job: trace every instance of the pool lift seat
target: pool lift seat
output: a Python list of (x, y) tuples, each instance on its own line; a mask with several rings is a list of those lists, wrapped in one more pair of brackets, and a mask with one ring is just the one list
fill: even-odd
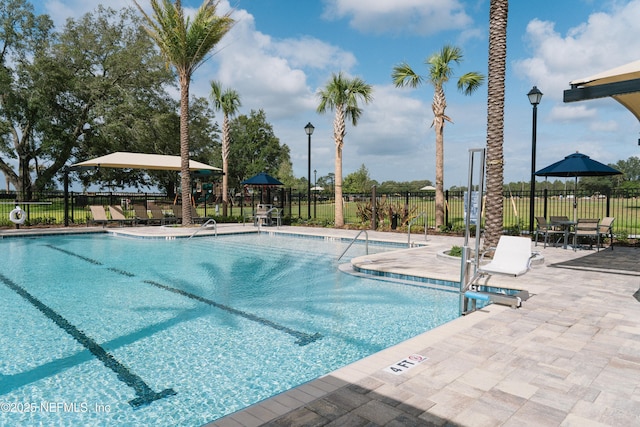
[[(517, 277), (525, 274), (531, 267), (532, 260), (540, 254), (531, 251), (531, 240), (525, 237), (511, 236), (501, 236), (497, 247), (486, 250), (482, 255), (475, 272), (463, 289), (464, 303), (465, 309), (462, 314), (467, 314), (476, 310), (476, 301), (483, 301), (517, 308), (521, 307), (522, 301), (526, 301), (529, 297), (528, 291), (522, 290), (513, 295), (499, 292), (492, 292), (485, 290), (492, 275), (500, 275), (512, 277)], [(483, 265), (482, 261), (487, 253), (494, 251), (493, 259), (488, 263)], [(467, 308), (471, 302), (471, 309)], [(484, 283), (480, 282), (484, 277)]]

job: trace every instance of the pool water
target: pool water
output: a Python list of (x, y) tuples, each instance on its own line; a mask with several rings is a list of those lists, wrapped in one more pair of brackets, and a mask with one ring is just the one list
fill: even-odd
[[(0, 249), (4, 259), (0, 267), (0, 425), (113, 425), (194, 426), (204, 424), (322, 375), (458, 317), (458, 294), (429, 288), (355, 277), (338, 271), (336, 260), (348, 244), (339, 241), (256, 234), (167, 240), (125, 238), (101, 235), (0, 239)], [(364, 245), (355, 244), (347, 256), (364, 255)], [(369, 252), (398, 249), (370, 244)]]

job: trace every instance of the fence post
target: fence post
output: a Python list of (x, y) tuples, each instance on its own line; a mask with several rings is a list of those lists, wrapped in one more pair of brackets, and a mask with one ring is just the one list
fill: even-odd
[(376, 185), (373, 185), (372, 188), (371, 198), (372, 212), (371, 224), (372, 230), (376, 230), (377, 228), (377, 205), (376, 200), (377, 202), (376, 191)]
[(445, 225), (444, 223), (445, 228), (448, 227), (449, 223), (449, 190), (446, 190), (445, 193), (445, 218)]
[(543, 191), (543, 207), (544, 205), (543, 215), (546, 219), (547, 218), (548, 208), (548, 190), (545, 188)]

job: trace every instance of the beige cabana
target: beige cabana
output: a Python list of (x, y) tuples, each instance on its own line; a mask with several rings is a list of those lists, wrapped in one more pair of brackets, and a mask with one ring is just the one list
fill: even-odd
[(640, 121), (640, 59), (633, 62), (587, 77), (570, 81), (571, 89), (564, 91), (564, 102), (571, 102), (608, 97), (612, 97), (625, 107)]
[[(156, 170), (168, 170), (181, 171), (181, 156), (176, 156), (140, 153), (124, 152), (116, 152), (104, 156), (71, 165), (70, 169), (74, 170), (94, 168), (96, 167), (117, 168), (143, 169)], [(222, 169), (211, 166), (190, 159), (189, 168), (192, 171), (202, 170), (222, 172)]]

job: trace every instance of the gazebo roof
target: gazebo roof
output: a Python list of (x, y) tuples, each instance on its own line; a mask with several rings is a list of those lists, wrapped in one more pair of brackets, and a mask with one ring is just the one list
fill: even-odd
[[(181, 157), (179, 156), (126, 152), (115, 152), (110, 154), (71, 165), (71, 169), (81, 169), (98, 167), (113, 168), (147, 169), (154, 170), (168, 170), (181, 171)], [(192, 160), (189, 161), (189, 169), (192, 171), (200, 170), (217, 171), (222, 172), (222, 169)]]

